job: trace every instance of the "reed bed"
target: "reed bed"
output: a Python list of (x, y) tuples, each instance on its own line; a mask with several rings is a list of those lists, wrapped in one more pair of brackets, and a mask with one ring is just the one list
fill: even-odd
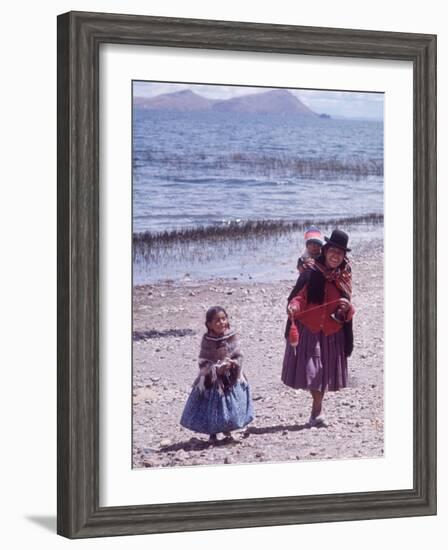
[(153, 271), (165, 272), (165, 278), (170, 278), (170, 273), (181, 265), (188, 266), (205, 266), (213, 262), (224, 267), (239, 257), (244, 264), (259, 256), (261, 263), (267, 251), (282, 250), (293, 242), (302, 242), (305, 229), (314, 223), (326, 234), (336, 227), (342, 227), (350, 232), (352, 227), (369, 227), (382, 224), (384, 216), (377, 214), (368, 215), (341, 219), (331, 219), (323, 221), (309, 220), (290, 222), (274, 220), (265, 220), (238, 222), (230, 222), (224, 225), (200, 227), (160, 233), (137, 233), (133, 235), (133, 258), (134, 262)]
[(383, 176), (383, 159), (366, 159), (362, 157), (343, 160), (336, 158), (303, 158), (286, 155), (270, 155), (235, 152), (229, 155), (207, 155), (201, 152), (195, 156), (187, 155), (157, 153), (146, 151), (138, 151), (134, 159), (134, 168), (138, 168), (142, 164), (162, 165), (168, 172), (172, 167), (176, 172), (201, 169), (214, 171), (219, 170), (235, 170), (242, 174), (250, 174), (269, 175), (273, 173), (302, 177), (313, 178), (325, 177), (333, 179), (341, 177), (358, 179), (368, 176)]
[(236, 239), (254, 237), (259, 237), (263, 235), (271, 236), (275, 234), (284, 234), (297, 231), (302, 231), (311, 225), (316, 225), (320, 227), (333, 227), (357, 224), (383, 224), (383, 214), (371, 213), (365, 215), (345, 218), (335, 218), (324, 220), (314, 220), (310, 219), (301, 221), (263, 220), (230, 221), (222, 225), (203, 226), (155, 233), (147, 231), (133, 234), (133, 242), (134, 248), (154, 246), (176, 242), (184, 243), (198, 241), (209, 240)]

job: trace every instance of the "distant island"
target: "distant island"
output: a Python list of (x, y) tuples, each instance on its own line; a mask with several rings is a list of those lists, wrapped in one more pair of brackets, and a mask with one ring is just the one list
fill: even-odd
[(141, 108), (158, 111), (197, 112), (213, 111), (218, 112), (281, 114), (293, 114), (305, 117), (326, 119), (331, 117), (326, 114), (320, 115), (312, 110), (289, 91), (280, 89), (240, 96), (225, 100), (217, 100), (206, 98), (190, 90), (184, 90), (177, 92), (163, 94), (149, 98), (145, 97), (134, 97), (134, 105)]

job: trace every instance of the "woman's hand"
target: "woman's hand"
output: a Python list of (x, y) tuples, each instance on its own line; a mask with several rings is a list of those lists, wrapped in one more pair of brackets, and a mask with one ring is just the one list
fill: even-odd
[(347, 313), (351, 307), (350, 304), (349, 300), (345, 298), (341, 298), (338, 303), (338, 306), (340, 310), (344, 313)]
[(287, 305), (287, 311), (289, 315), (293, 316), (300, 311), (300, 307), (297, 304), (291, 303)]

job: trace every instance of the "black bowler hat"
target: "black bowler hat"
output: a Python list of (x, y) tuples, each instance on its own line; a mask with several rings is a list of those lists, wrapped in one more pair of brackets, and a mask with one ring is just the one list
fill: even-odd
[(340, 249), (346, 252), (350, 252), (352, 250), (349, 248), (347, 248), (348, 240), (348, 235), (343, 231), (338, 229), (334, 229), (330, 237), (331, 238), (324, 237), (325, 240), (328, 246), (332, 246)]

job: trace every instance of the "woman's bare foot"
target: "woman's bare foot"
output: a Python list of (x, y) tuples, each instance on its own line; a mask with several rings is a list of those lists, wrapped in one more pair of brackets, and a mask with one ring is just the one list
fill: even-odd
[(322, 414), (315, 416), (312, 414), (309, 419), (308, 424), (309, 427), (327, 427), (330, 425)]

